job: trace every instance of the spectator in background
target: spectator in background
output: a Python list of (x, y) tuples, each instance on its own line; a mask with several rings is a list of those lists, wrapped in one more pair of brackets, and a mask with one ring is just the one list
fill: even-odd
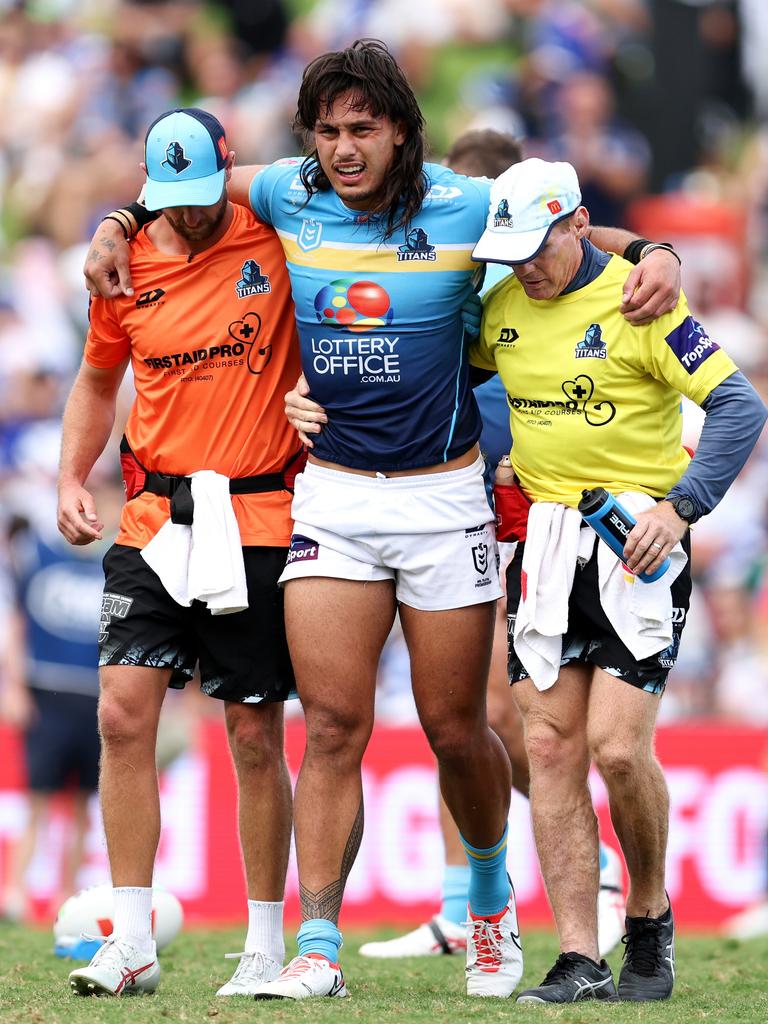
[(614, 95), (606, 76), (590, 71), (582, 71), (568, 77), (560, 89), (554, 118), (544, 126), (544, 133), (540, 138), (531, 140), (528, 146), (529, 151), (551, 160), (565, 160), (576, 168), (582, 188), (584, 201), (595, 223), (625, 225), (625, 205), (644, 188), (651, 156), (648, 144), (640, 133), (621, 123), (614, 117)]
[[(5, 888), (0, 901), (0, 916), (22, 921), (28, 912), (26, 874), (41, 840), (54, 797), (64, 793), (71, 802), (71, 815), (54, 907), (76, 890), (89, 821), (88, 804), (97, 787), (100, 743), (97, 722), (98, 683), (96, 635), (103, 585), (101, 562), (109, 543), (101, 542), (88, 549), (70, 547), (55, 529), (55, 489), (50, 474), (43, 485), (30, 483), (19, 505), (25, 512), (10, 519), (8, 573), (12, 588), (8, 634), (0, 648), (0, 718), (22, 731), (28, 787), (24, 830), (12, 851)], [(122, 497), (120, 489), (102, 482), (97, 488), (108, 534), (116, 528)], [(54, 474), (58, 446), (51, 435), (47, 445)]]

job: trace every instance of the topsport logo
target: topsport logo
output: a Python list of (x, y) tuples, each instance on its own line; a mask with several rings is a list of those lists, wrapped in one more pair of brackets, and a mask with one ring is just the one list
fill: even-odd
[(372, 328), (388, 327), (392, 322), (394, 313), (389, 294), (379, 285), (371, 281), (357, 281), (350, 279), (338, 279), (320, 289), (313, 300), (317, 318), (321, 324), (357, 332), (368, 332)]
[(719, 350), (719, 346), (709, 338), (704, 327), (689, 314), (682, 323), (666, 336), (665, 340), (689, 375), (693, 374), (713, 353)]

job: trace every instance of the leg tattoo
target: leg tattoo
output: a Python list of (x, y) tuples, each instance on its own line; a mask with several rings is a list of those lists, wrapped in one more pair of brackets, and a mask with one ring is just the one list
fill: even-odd
[(323, 919), (337, 923), (341, 907), (346, 881), (357, 855), (362, 840), (364, 820), (363, 802), (361, 797), (361, 802), (346, 844), (342, 860), (340, 877), (317, 892), (313, 892), (300, 884), (300, 900), (302, 920)]

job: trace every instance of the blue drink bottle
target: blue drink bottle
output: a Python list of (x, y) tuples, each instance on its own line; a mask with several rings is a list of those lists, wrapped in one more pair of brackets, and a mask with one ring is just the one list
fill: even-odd
[[(628, 535), (636, 523), (636, 519), (620, 504), (612, 494), (602, 487), (582, 490), (582, 498), (577, 508), (584, 519), (619, 558), (624, 559), (623, 551)], [(637, 578), (647, 584), (660, 578), (668, 569), (671, 563), (668, 556), (654, 573), (636, 573)]]

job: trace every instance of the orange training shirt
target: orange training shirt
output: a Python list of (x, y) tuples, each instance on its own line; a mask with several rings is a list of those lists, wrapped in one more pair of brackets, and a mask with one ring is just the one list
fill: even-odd
[[(224, 236), (212, 247), (192, 257), (159, 253), (143, 229), (132, 244), (131, 267), (135, 295), (110, 301), (99, 298), (92, 300), (84, 360), (96, 369), (116, 366), (130, 354), (137, 394), (124, 432), (137, 458), (146, 469), (173, 475), (188, 475), (199, 470), (212, 470), (232, 478), (279, 472), (300, 447), (299, 438), (284, 416), (284, 394), (293, 387), (300, 372), (293, 303), (281, 244), (274, 231), (241, 206), (234, 206), (234, 218)], [(288, 546), (291, 532), (290, 492), (276, 491), (232, 497), (243, 545)], [(169, 500), (146, 492), (125, 504), (116, 543), (143, 548), (169, 517)]]

